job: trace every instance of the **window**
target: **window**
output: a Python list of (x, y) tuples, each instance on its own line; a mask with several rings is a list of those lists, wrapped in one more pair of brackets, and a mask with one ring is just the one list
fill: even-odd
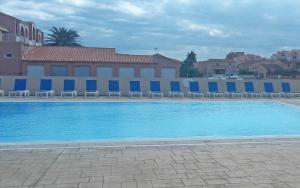
[(119, 77), (122, 78), (133, 78), (134, 76), (134, 68), (128, 68), (122, 67), (124, 68), (119, 68)]
[(51, 76), (68, 76), (67, 71), (67, 66), (59, 65), (54, 65), (56, 66), (51, 66)]
[(75, 67), (74, 70), (74, 76), (85, 77), (91, 76), (90, 75), (90, 67), (86, 66), (78, 66), (80, 67)]
[(21, 36), (24, 36), (24, 29), (25, 28), (21, 27)]
[(28, 37), (28, 29), (26, 27), (25, 32), (25, 37)]
[(9, 52), (5, 54), (5, 58), (8, 59), (12, 59), (13, 58), (13, 54)]
[(113, 71), (112, 67), (97, 67), (96, 72), (97, 70), (97, 76), (100, 77), (110, 78), (113, 77)]
[(141, 78), (145, 78), (150, 79), (155, 77), (155, 69), (153, 68), (141, 68), (140, 72)]
[(162, 68), (161, 71), (161, 78), (172, 79), (176, 78), (176, 69), (174, 68)]
[(44, 66), (42, 65), (28, 65), (27, 68), (27, 76), (39, 77), (44, 76)]
[(33, 28), (33, 35), (32, 33), (33, 37), (33, 39), (34, 41), (36, 37), (35, 34), (36, 36), (36, 31), (34, 27)]

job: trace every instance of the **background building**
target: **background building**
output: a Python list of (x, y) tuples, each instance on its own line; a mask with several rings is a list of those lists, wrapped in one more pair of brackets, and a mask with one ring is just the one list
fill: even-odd
[(0, 75), (24, 75), (37, 77), (48, 76), (73, 76), (84, 77), (95, 76), (108, 78), (109, 77), (132, 78), (166, 78), (170, 79), (179, 77), (180, 61), (158, 54), (152, 55), (133, 55), (117, 53), (115, 48), (98, 48), (76, 47), (55, 47), (43, 45), (44, 35), (32, 22), (25, 22), (0, 12)]

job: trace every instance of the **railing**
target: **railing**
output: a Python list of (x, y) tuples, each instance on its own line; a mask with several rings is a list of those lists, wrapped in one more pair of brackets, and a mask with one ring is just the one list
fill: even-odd
[(21, 36), (15, 35), (17, 34), (9, 33), (3, 33), (2, 36), (2, 41), (11, 42), (20, 42), (24, 44), (26, 44), (32, 46), (41, 46), (42, 44), (41, 42), (37, 42), (34, 40), (29, 40), (29, 38)]

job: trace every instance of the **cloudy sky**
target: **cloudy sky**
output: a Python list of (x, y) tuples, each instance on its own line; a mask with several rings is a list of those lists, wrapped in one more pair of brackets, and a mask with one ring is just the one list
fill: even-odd
[(0, 0), (0, 11), (17, 17), (21, 19), (33, 21), (45, 32), (52, 26), (64, 26), (78, 31), (81, 36), (83, 45), (97, 47), (113, 47), (122, 53), (147, 54), (161, 53), (168, 56), (182, 60), (188, 51), (194, 50), (199, 60), (211, 58), (221, 58), (231, 51), (242, 51), (259, 54), (268, 57), (275, 51), (284, 49), (299, 48), (300, 44), (300, 0), (183, 0), (59, 0)]

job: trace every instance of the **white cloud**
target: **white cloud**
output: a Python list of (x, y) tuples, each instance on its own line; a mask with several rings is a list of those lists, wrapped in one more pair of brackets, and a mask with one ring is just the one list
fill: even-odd
[(129, 2), (121, 1), (122, 2), (117, 3), (115, 8), (113, 8), (117, 11), (121, 11), (120, 12), (134, 16), (142, 16), (146, 14), (146, 12), (143, 8), (138, 6), (134, 4)]
[(204, 32), (211, 36), (226, 36), (229, 34), (227, 34), (222, 30), (218, 28), (211, 26), (203, 24), (195, 23), (189, 20), (181, 20), (177, 22), (178, 26), (184, 29), (191, 31), (197, 31)]
[(156, 1), (152, 1), (148, 2), (144, 1), (131, 1), (119, 0), (115, 0), (115, 1), (108, 3), (98, 2), (94, 2), (93, 7), (96, 8), (105, 10), (109, 10), (118, 13), (120, 13), (135, 17), (151, 18), (157, 15), (162, 14), (164, 10), (164, 6), (167, 2), (164, 0), (158, 2)]
[(194, 0), (176, 0), (177, 3), (187, 5), (191, 4), (193, 1)]
[(86, 7), (91, 6), (93, 2), (89, 0), (57, 0), (58, 3), (63, 4), (71, 5), (79, 7)]
[(7, 14), (21, 18), (36, 20), (48, 21), (57, 19), (60, 16), (64, 16), (73, 14), (76, 12), (75, 9), (70, 6), (63, 6), (53, 5), (53, 3), (44, 1), (43, 2), (25, 1), (19, 0), (16, 0), (12, 1), (8, 1), (6, 2), (1, 4), (0, 11), (1, 11)]

